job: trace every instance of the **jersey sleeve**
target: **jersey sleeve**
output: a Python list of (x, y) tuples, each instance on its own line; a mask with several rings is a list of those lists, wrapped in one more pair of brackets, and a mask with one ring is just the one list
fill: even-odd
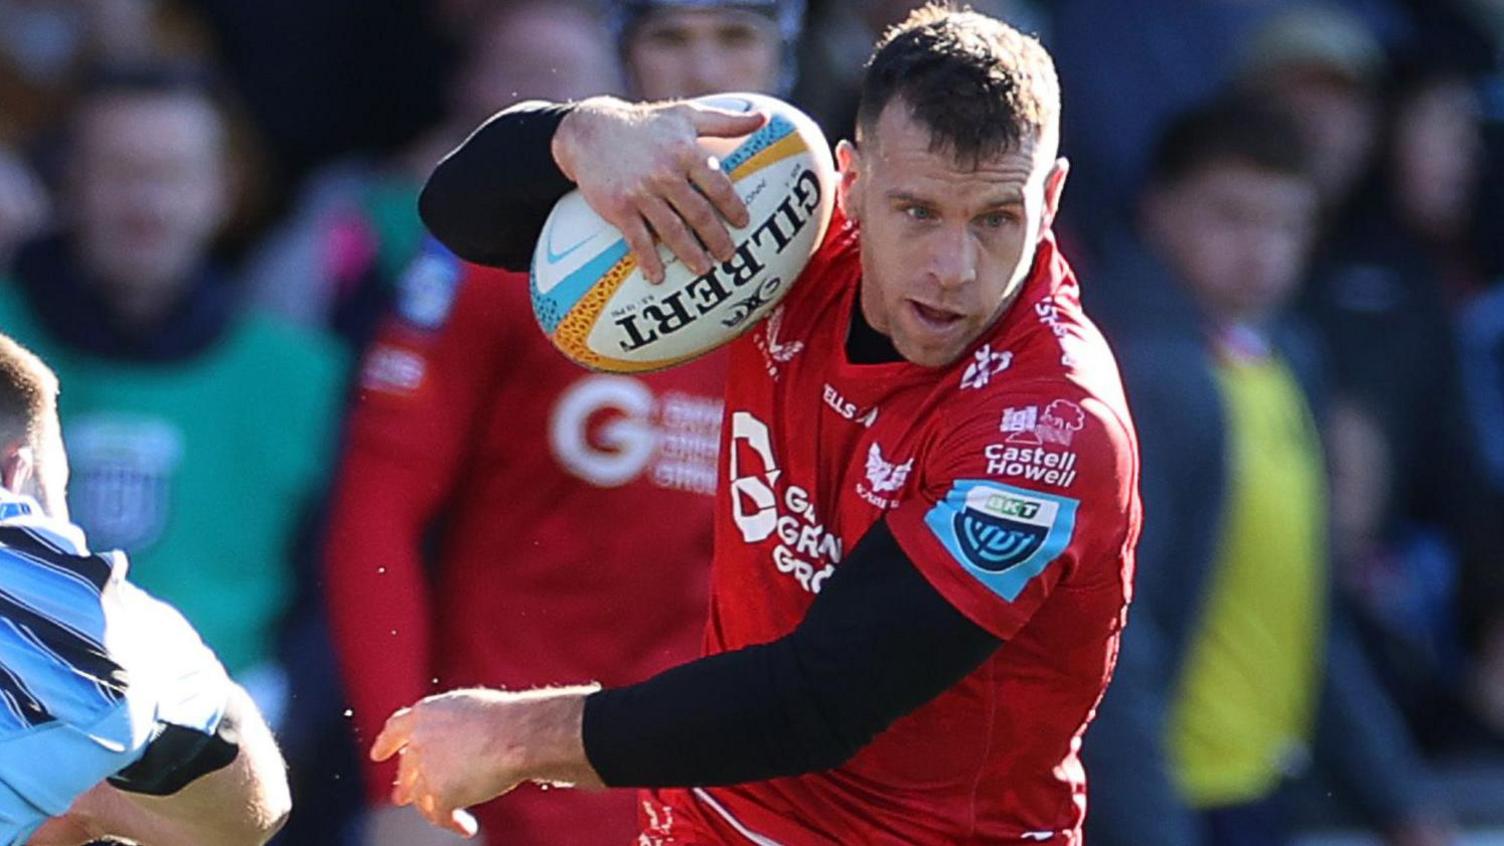
[[(519, 275), (465, 266), (437, 244), (430, 244), (402, 281), (397, 307), (364, 357), (355, 401), (347, 423), (345, 449), (334, 487), (325, 562), (332, 634), (359, 741), (364, 746), (374, 739), (391, 712), (430, 693), (432, 612), (422, 550), (425, 531), (459, 481), (478, 422), (491, 396), (508, 327), (517, 323), (517, 315), (506, 313), (520, 297), (502, 289), (520, 285), (524, 303), (526, 280)], [(373, 802), (383, 799), (395, 775), (395, 764), (368, 764), (366, 785)]]
[(932, 585), (973, 622), (1005, 641), (1019, 632), (1054, 592), (1064, 587), (1086, 588), (1121, 581), (1135, 514), (1136, 463), (1130, 431), (1105, 404), (1065, 387), (1061, 391), (1016, 389), (969, 401), (970, 405), (945, 421), (922, 461), (918, 492), (889, 514), (889, 523), (902, 548)]
[[(125, 581), (126, 563), (122, 554), (91, 555), (80, 546), (68, 547), (64, 534), (14, 527), (6, 529), (0, 555), (0, 669), (0, 842), (18, 841), (48, 818), (63, 813), (84, 791), (138, 763), (168, 731), (209, 737), (217, 731), (228, 703), (231, 684), (220, 662), (178, 612)], [(161, 767), (175, 767), (183, 762), (158, 754)]]

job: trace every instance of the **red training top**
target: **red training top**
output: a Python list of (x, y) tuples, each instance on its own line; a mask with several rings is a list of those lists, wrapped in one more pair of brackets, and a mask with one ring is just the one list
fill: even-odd
[[(363, 752), (393, 711), (426, 695), (468, 684), (517, 688), (592, 680), (619, 686), (695, 657), (703, 635), (712, 537), (712, 509), (726, 358), (715, 355), (667, 372), (640, 377), (589, 373), (558, 354), (533, 321), (526, 276), (467, 266), (434, 247), (403, 280), (399, 309), (366, 355), (334, 501), (327, 565), (333, 632)], [(635, 800), (631, 791), (547, 791), (528, 784), (477, 812), (492, 841), (511, 845), (628, 843), (636, 834)], [(367, 774), (372, 801), (385, 801), (395, 774), (395, 764), (372, 765)]]

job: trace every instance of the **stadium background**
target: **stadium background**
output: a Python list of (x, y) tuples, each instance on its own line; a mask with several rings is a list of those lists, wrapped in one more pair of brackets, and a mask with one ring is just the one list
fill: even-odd
[[(1324, 95), (1290, 99), (1297, 118), (1324, 135), (1333, 193), (1309, 289), (1338, 291), (1330, 301), (1306, 295), (1294, 306), (1325, 331), (1336, 360), (1393, 362), (1396, 343), (1456, 372), (1360, 372), (1352, 380), (1381, 436), (1333, 482), (1340, 531), (1344, 505), (1366, 545), (1338, 558), (1337, 584), (1358, 610), (1365, 646), (1472, 843), (1504, 843), (1504, 512), (1504, 257), (1504, 3), (1499, 0), (1356, 0), (1319, 6), (1284, 0), (985, 0), (974, 4), (1041, 35), (1057, 57), (1065, 101), (1064, 153), (1074, 161), (1061, 230), (1083, 277), (1089, 311), (1093, 284), (1112, 284), (1113, 239), (1128, 226), (1133, 197), (1157, 133), (1175, 112), (1237, 85), (1295, 90), (1294, 72)], [(412, 200), (426, 170), (482, 116), (524, 95), (569, 95), (572, 80), (610, 78), (617, 59), (600, 11), (584, 0), (546, 3), (547, 37), (529, 36), (521, 4), (487, 0), (196, 0), (0, 0), (0, 322), (25, 319), (16, 269), (57, 231), (73, 225), (66, 141), (74, 92), (96, 67), (159, 59), (211, 69), (231, 109), (235, 212), (212, 240), (213, 282), (225, 310), (255, 309), (299, 330), (296, 350), (268, 350), (287, 369), (311, 368), (305, 406), (282, 407), (256, 424), (293, 429), (276, 483), (310, 500), (297, 519), (272, 519), (271, 591), (208, 598), (173, 594), (195, 580), (152, 586), (185, 607), (274, 718), (293, 769), (300, 810), (279, 844), (348, 842), (362, 791), (323, 621), (318, 526), (335, 462), (339, 414), (353, 367), (375, 321), (397, 298), (398, 280), (422, 239)], [(113, 537), (144, 561), (175, 520), (161, 487), (176, 484), (170, 452), (150, 429), (68, 418), (64, 420), (75, 462), (74, 509), (96, 544)], [(817, 117), (832, 139), (848, 135), (860, 65), (875, 35), (914, 3), (810, 0), (793, 99)], [(1361, 843), (1349, 811), (1328, 791), (1312, 786), (1300, 805), (1311, 844)], [(267, 497), (267, 481), (245, 455), (224, 455), (200, 493), (237, 503)], [(277, 623), (258, 645), (212, 620), (264, 603)], [(1376, 231), (1343, 225), (1378, 207), (1394, 209), (1389, 228)], [(1347, 331), (1387, 308), (1395, 313), (1380, 331)], [(207, 390), (183, 403), (233, 402), (232, 392)], [(1456, 391), (1407, 392), (1402, 385), (1453, 383)], [(1425, 321), (1404, 297), (1419, 298), (1439, 319)], [(1487, 515), (1472, 525), (1452, 518), (1465, 511)], [(1366, 510), (1368, 496), (1382, 488), (1390, 497)], [(1383, 280), (1400, 277), (1410, 286), (1397, 294)], [(1460, 454), (1469, 473), (1447, 472)]]

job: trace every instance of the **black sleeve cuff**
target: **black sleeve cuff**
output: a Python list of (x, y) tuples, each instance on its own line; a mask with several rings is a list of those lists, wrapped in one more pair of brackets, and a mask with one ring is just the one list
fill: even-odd
[(164, 724), (149, 744), (144, 755), (134, 763), (107, 779), (111, 785), (124, 791), (155, 796), (173, 795), (200, 777), (229, 766), (239, 754), (239, 736), (236, 716), (226, 712), (215, 732), (207, 733), (178, 725)]
[(531, 101), (508, 108), (489, 119), (436, 167), (419, 196), (419, 214), (431, 233), (458, 256), (473, 263), (522, 271), (528, 269), (534, 244), (554, 203), (574, 187), (552, 159), (552, 139), (561, 121), (573, 109), (572, 105)]

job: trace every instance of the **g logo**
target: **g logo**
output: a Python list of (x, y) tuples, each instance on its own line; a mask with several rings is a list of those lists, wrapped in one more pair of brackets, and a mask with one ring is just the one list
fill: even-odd
[[(659, 433), (652, 420), (656, 402), (652, 391), (638, 380), (623, 376), (595, 375), (578, 381), (565, 392), (554, 409), (549, 428), (550, 444), (557, 459), (572, 473), (599, 487), (617, 487), (632, 481), (646, 469), (658, 447)], [(603, 411), (617, 412), (610, 420), (596, 428), (592, 440), (590, 426), (592, 417)]]
[[(767, 539), (774, 531), (778, 518), (774, 485), (781, 472), (774, 457), (768, 427), (750, 413), (738, 411), (733, 414), (729, 466), (733, 518), (747, 543), (755, 543)], [(763, 475), (743, 475), (739, 457), (744, 447), (756, 453), (760, 458), (765, 471)], [(744, 501), (752, 503), (750, 510), (744, 508)]]

